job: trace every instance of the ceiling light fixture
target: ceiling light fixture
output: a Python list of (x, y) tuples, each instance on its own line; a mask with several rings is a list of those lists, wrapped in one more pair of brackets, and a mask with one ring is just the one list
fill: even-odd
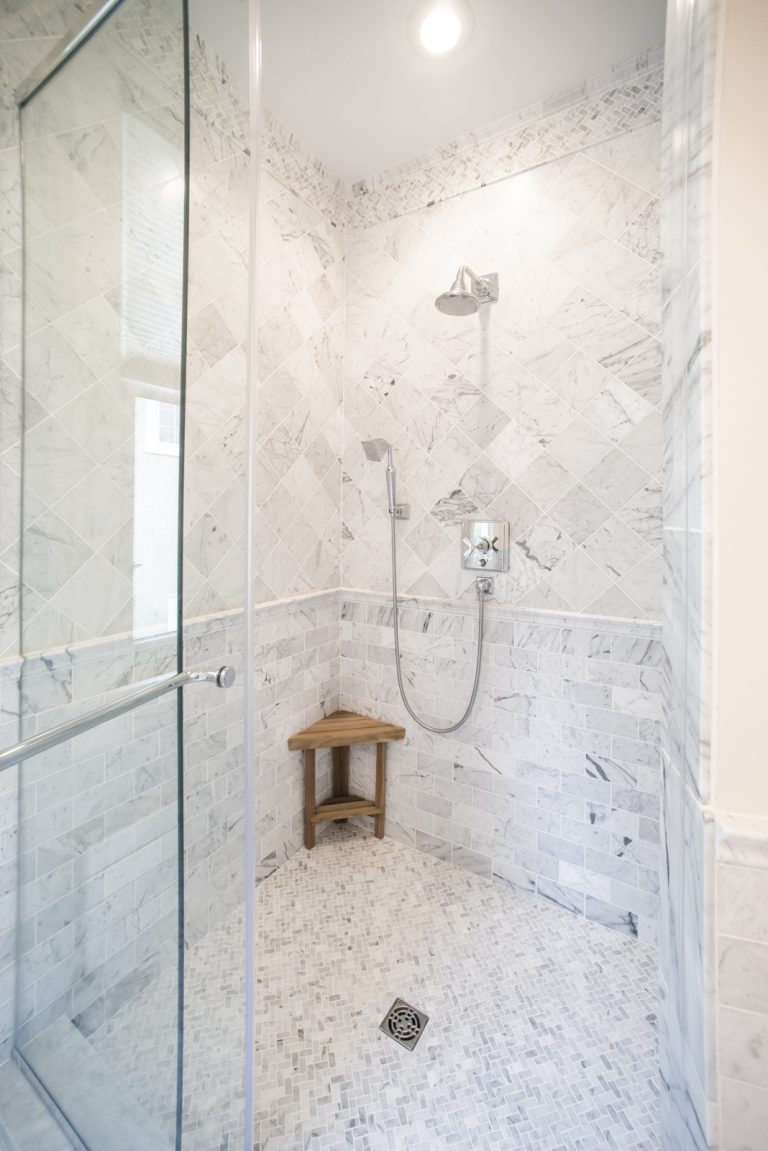
[(412, 13), (409, 22), (409, 35), (414, 48), (421, 54), (433, 58), (446, 56), (463, 47), (470, 37), (474, 25), (473, 13), (467, 0), (421, 0)]

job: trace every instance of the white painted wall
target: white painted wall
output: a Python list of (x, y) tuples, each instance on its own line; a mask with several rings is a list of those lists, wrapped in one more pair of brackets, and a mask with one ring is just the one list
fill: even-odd
[(768, 815), (768, 762), (766, 756), (766, 648), (768, 644), (768, 621), (764, 609), (768, 563), (768, 369), (765, 351), (765, 335), (768, 318), (768, 133), (765, 120), (768, 103), (768, 3), (764, 0), (727, 0), (721, 31), (721, 89), (716, 124), (714, 248), (715, 252), (715, 299), (713, 332), (715, 364), (715, 491), (716, 509), (714, 606), (716, 695), (714, 741), (716, 804), (719, 809), (758, 815)]

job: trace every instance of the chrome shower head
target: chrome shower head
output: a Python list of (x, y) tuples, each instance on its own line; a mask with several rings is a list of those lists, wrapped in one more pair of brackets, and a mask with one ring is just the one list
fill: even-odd
[(361, 442), (365, 454), (368, 459), (374, 462), (379, 462), (384, 459), (385, 455), (391, 452), (391, 447), (388, 442), (381, 438)]
[(396, 474), (393, 464), (392, 446), (382, 438), (378, 438), (367, 441), (362, 441), (362, 447), (367, 458), (374, 462), (380, 462), (386, 456), (387, 461), (386, 472), (386, 479), (388, 502), (388, 509), (391, 515), (395, 513), (396, 501)]
[(477, 312), (480, 304), (495, 302), (498, 298), (498, 274), (490, 274), (481, 277), (476, 275), (468, 266), (461, 266), (450, 290), (438, 296), (435, 302), (436, 308), (444, 314), (455, 316), (468, 316)]

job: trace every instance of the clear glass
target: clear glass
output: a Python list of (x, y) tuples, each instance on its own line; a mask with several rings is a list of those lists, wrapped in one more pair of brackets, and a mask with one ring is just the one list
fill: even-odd
[[(121, 1151), (139, 1147), (170, 1151), (176, 1146), (178, 1029), (178, 908), (177, 700), (174, 692), (23, 763), (21, 774), (21, 914), (16, 1051), (47, 1102), (56, 1108), (90, 1151)], [(27, 675), (26, 693), (47, 692), (51, 680), (44, 665), (37, 675)], [(78, 663), (76, 672), (99, 678), (105, 671), (99, 659)]]
[[(185, 212), (187, 177), (184, 13), (182, 0), (126, 0), (21, 110), (23, 186), (24, 368), (22, 564), (22, 737), (49, 729), (179, 668), (181, 509), (183, 442)], [(91, 1151), (179, 1147), (178, 1112), (182, 981), (180, 923), (183, 893), (179, 848), (182, 834), (180, 704), (175, 692), (24, 763), (20, 773), (20, 860), (17, 1052), (47, 1101), (55, 1105)], [(193, 687), (210, 701), (218, 689)]]

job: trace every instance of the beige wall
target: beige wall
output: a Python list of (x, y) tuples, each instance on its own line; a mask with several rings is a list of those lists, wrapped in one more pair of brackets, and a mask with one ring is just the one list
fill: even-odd
[(767, 680), (768, 619), (764, 607), (768, 574), (768, 363), (765, 346), (768, 315), (768, 0), (727, 0), (721, 30), (721, 86), (716, 118), (714, 251), (715, 461), (715, 577), (714, 581), (715, 695), (714, 731), (715, 801), (718, 809), (760, 815), (768, 815)]

